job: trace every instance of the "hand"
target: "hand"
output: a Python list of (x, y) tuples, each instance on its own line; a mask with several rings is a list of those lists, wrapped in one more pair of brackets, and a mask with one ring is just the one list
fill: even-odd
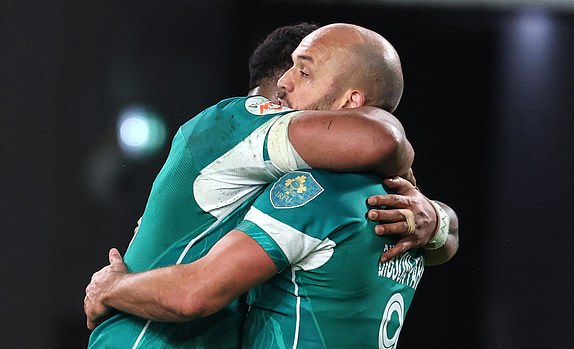
[[(368, 213), (368, 218), (374, 221), (381, 222), (374, 228), (377, 235), (399, 235), (403, 237), (398, 241), (394, 247), (383, 253), (380, 260), (383, 263), (397, 256), (410, 249), (424, 246), (431, 240), (436, 230), (437, 218), (436, 212), (430, 201), (415, 187), (408, 180), (398, 177), (385, 179), (384, 183), (388, 190), (396, 194), (378, 195), (373, 196), (368, 199), (368, 204), (374, 206), (386, 206), (386, 209), (371, 209)], [(409, 220), (411, 226), (409, 230)]]
[(103, 268), (99, 271), (93, 274), (90, 284), (85, 288), (84, 309), (87, 319), (87, 325), (88, 329), (93, 330), (102, 320), (106, 316), (110, 313), (111, 309), (105, 305), (103, 301), (104, 293), (107, 290), (121, 277), (125, 274), (127, 274), (127, 268), (123, 261), (122, 257), (118, 250), (113, 247), (109, 252), (109, 265)]

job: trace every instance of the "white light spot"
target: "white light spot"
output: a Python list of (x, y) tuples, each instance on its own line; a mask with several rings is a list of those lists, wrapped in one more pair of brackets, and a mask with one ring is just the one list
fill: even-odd
[(145, 144), (149, 137), (149, 126), (145, 119), (136, 116), (134, 117), (130, 117), (122, 121), (120, 127), (120, 138), (123, 143), (128, 146), (133, 147), (139, 147)]
[(127, 157), (138, 158), (142, 158), (153, 154), (160, 150), (165, 143), (166, 137), (166, 127), (163, 121), (155, 114), (143, 107), (137, 106), (124, 109), (119, 116), (117, 126), (117, 131), (118, 143), (121, 149)]

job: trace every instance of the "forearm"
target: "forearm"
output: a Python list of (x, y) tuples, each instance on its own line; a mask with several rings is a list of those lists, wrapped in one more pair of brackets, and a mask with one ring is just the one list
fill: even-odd
[(267, 253), (257, 242), (247, 235), (236, 229), (227, 234), (213, 246), (207, 255), (196, 261), (189, 264), (181, 264), (134, 274), (122, 272), (100, 274), (98, 280), (101, 303), (106, 306), (150, 320), (169, 322), (179, 322), (210, 315), (222, 309), (233, 300), (251, 288), (275, 275), (277, 271), (274, 263)]
[(441, 206), (448, 216), (450, 224), (449, 227), (447, 240), (443, 246), (434, 250), (423, 249), (425, 260), (425, 265), (430, 266), (437, 265), (445, 263), (451, 259), (457, 252), (459, 245), (458, 231), (459, 227), (458, 218), (454, 210), (445, 204), (435, 200), (434, 202)]
[(140, 273), (128, 274), (123, 274), (114, 281), (110, 288), (102, 295), (102, 302), (107, 306), (139, 317), (156, 321), (176, 322), (189, 320), (204, 315), (204, 311), (198, 306), (202, 301), (195, 296), (198, 282), (194, 282), (193, 275), (186, 270), (191, 265), (177, 265)]

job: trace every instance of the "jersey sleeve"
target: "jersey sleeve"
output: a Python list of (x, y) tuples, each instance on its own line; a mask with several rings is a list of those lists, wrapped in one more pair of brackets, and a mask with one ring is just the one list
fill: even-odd
[(306, 270), (317, 268), (329, 260), (337, 243), (336, 232), (346, 225), (353, 224), (367, 224), (364, 214), (367, 206), (358, 207), (349, 203), (356, 203), (357, 199), (350, 199), (349, 195), (356, 197), (365, 195), (353, 185), (343, 186), (348, 183), (340, 180), (349, 176), (341, 174), (331, 174), (325, 171), (312, 170), (310, 171), (296, 171), (288, 173), (271, 185), (259, 196), (237, 228), (252, 237), (265, 249), (280, 270), (290, 265)]
[[(273, 103), (265, 98), (259, 96), (222, 102), (216, 106), (205, 111), (184, 125), (178, 133), (187, 144), (189, 154), (198, 173), (193, 183), (193, 194), (199, 207), (219, 219), (224, 218), (261, 190), (263, 186), (276, 180), (288, 171), (289, 166), (304, 167), (304, 163), (297, 154), (288, 140), (287, 129), (289, 119), (283, 119), (284, 116), (296, 114), (297, 112)], [(275, 126), (279, 120), (282, 126)], [(214, 137), (220, 138), (214, 143)]]

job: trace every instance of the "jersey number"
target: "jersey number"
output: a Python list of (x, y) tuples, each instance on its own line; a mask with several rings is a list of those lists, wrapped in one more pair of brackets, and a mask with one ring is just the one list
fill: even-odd
[[(383, 317), (379, 331), (379, 349), (395, 349), (404, 320), (404, 299), (400, 293), (395, 293), (389, 300), (384, 310)], [(398, 326), (390, 339), (389, 336), (390, 332), (389, 325), (393, 316), (398, 317)]]

